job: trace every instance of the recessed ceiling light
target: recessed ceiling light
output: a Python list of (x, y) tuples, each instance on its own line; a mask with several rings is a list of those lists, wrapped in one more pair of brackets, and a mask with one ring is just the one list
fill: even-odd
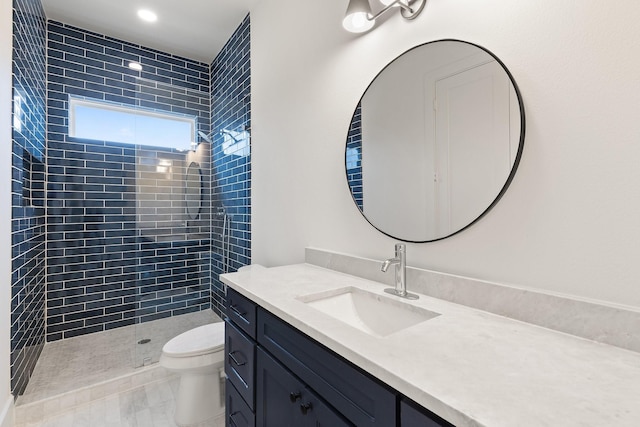
[(130, 62), (128, 65), (130, 69), (138, 71), (142, 71), (143, 68), (141, 64), (137, 62)]
[(153, 22), (157, 21), (157, 15), (153, 12), (149, 10), (143, 9), (137, 11), (137, 13), (139, 18), (145, 21), (149, 22)]

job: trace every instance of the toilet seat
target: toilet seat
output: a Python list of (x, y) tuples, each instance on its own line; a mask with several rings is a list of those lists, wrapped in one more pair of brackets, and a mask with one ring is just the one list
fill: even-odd
[(195, 328), (181, 334), (173, 338), (164, 345), (163, 350), (164, 355), (176, 358), (198, 356), (223, 350), (224, 346), (224, 322), (217, 322)]

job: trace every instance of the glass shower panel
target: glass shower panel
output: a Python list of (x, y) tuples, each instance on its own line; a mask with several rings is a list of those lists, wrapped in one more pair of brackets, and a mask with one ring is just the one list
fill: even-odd
[(210, 209), (211, 151), (208, 143), (196, 143), (197, 131), (209, 132), (209, 94), (138, 78), (137, 101), (141, 110), (152, 110), (161, 113), (176, 113), (196, 118), (189, 150), (184, 148), (184, 143), (171, 148), (146, 137), (145, 124), (140, 122), (136, 127), (136, 150), (135, 169), (132, 174), (135, 180), (135, 204), (137, 231), (137, 255), (135, 366), (142, 366), (157, 362), (164, 344), (173, 337), (194, 327), (214, 321), (210, 306)]

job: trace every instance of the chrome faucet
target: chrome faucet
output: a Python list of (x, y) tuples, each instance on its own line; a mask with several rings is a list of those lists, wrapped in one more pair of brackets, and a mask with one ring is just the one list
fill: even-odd
[(406, 292), (406, 244), (395, 244), (395, 257), (390, 259), (385, 260), (382, 264), (381, 269), (382, 272), (387, 272), (390, 265), (395, 265), (395, 288), (387, 288), (383, 290), (386, 292), (401, 297), (414, 300), (414, 299), (418, 299), (418, 295)]

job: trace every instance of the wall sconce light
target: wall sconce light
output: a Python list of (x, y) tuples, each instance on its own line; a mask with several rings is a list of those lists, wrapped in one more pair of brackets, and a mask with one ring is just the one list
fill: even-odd
[(414, 19), (421, 13), (425, 6), (427, 0), (379, 0), (385, 7), (375, 14), (372, 14), (371, 8), (368, 0), (350, 0), (348, 6), (343, 22), (343, 26), (347, 31), (355, 33), (361, 33), (369, 30), (375, 25), (375, 19), (395, 7), (399, 8), (402, 17), (408, 20)]

